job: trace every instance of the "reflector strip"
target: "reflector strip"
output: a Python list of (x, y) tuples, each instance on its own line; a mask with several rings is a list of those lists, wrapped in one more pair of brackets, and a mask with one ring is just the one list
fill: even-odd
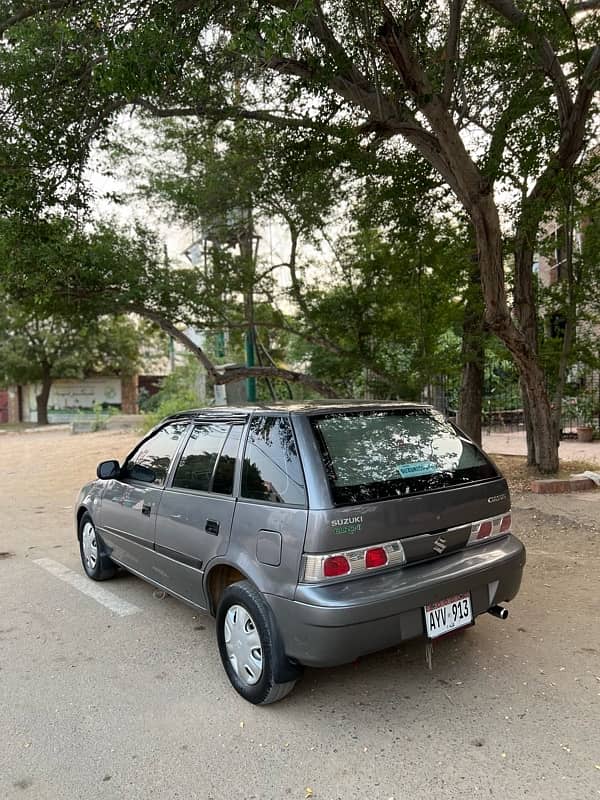
[(471, 533), (467, 544), (472, 544), (492, 538), (501, 535), (505, 535), (510, 532), (512, 525), (512, 521), (511, 512), (509, 511), (501, 515), (471, 523)]

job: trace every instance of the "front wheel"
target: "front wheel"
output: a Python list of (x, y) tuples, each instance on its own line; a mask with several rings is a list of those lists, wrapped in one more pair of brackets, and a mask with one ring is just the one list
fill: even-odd
[(268, 704), (276, 702), (290, 693), (297, 681), (293, 680), (283, 683), (276, 683), (274, 677), (274, 659), (281, 654), (275, 653), (278, 638), (274, 635), (268, 607), (257, 589), (248, 581), (242, 581), (226, 587), (219, 604), (216, 617), (218, 645), (223, 665), (231, 683), (240, 695), (253, 704)]
[(79, 535), (80, 553), (82, 564), (86, 573), (91, 579), (99, 581), (106, 580), (112, 578), (116, 572), (116, 566), (104, 552), (104, 545), (96, 530), (95, 526), (89, 514), (86, 512), (82, 517), (79, 524)]

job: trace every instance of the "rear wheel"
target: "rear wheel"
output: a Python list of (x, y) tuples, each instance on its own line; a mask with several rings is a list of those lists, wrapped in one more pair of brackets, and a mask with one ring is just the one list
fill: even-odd
[(276, 702), (286, 696), (294, 687), (296, 680), (280, 683), (275, 683), (274, 672), (275, 659), (284, 655), (275, 651), (279, 644), (273, 630), (268, 607), (257, 589), (249, 581), (241, 581), (227, 587), (223, 593), (217, 612), (217, 634), (219, 649), (223, 665), (231, 683), (238, 693), (253, 704), (268, 704)]
[(79, 535), (80, 553), (82, 564), (87, 575), (94, 580), (100, 581), (112, 578), (116, 572), (116, 566), (106, 554), (104, 549), (104, 545), (89, 514), (86, 512), (82, 517), (79, 524)]

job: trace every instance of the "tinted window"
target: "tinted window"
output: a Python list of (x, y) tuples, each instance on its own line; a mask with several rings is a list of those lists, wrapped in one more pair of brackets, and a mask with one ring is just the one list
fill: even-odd
[(210, 423), (195, 426), (182, 454), (173, 482), (173, 487), (189, 489), (199, 491), (209, 491), (214, 468), (226, 438), (230, 426), (223, 423)]
[(214, 474), (212, 491), (219, 493), (231, 495), (233, 491), (233, 486), (236, 460), (238, 452), (241, 435), (243, 429), (243, 425), (234, 425), (230, 430), (229, 434), (221, 452)]
[[(188, 423), (172, 423), (164, 427), (143, 443), (127, 462), (126, 467), (126, 474), (131, 478), (145, 481), (159, 486), (164, 484), (170, 464), (179, 445), (182, 436), (188, 428)], [(136, 467), (142, 467), (136, 474)]]
[(437, 413), (421, 409), (409, 409), (400, 411), (340, 413), (310, 418), (321, 449), (334, 500), (338, 504), (350, 504), (431, 491), (471, 481), (495, 477), (497, 473), (485, 456)]
[(242, 479), (242, 495), (247, 498), (291, 505), (305, 505), (304, 482), (293, 431), (289, 419), (284, 417), (265, 417), (252, 419), (244, 457)]

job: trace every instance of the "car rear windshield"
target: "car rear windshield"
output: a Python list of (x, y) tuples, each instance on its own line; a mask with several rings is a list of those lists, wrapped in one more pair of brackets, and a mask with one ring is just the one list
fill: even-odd
[(332, 413), (310, 418), (319, 445), (335, 505), (347, 505), (435, 491), (471, 482), (498, 477), (495, 468), (478, 449), (436, 411), (419, 409)]

